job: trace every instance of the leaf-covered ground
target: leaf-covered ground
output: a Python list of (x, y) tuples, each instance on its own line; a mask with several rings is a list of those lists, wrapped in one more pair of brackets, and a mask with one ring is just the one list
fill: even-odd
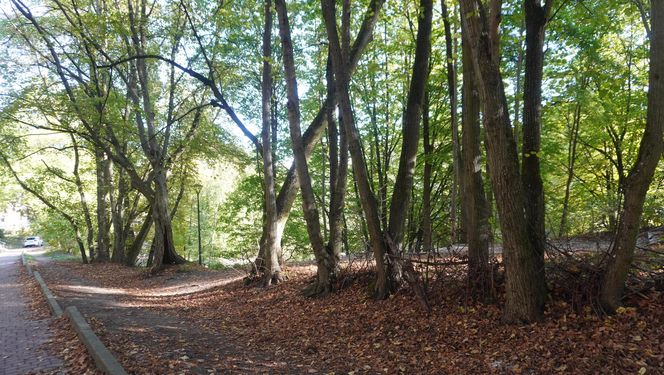
[[(143, 271), (114, 265), (82, 265), (66, 262), (52, 262), (41, 269), (55, 293), (65, 299), (74, 300), (76, 291), (83, 292), (91, 305), (109, 302), (108, 308), (88, 308), (96, 330), (129, 371), (136, 373), (328, 373), (342, 374), (387, 373), (392, 374), (495, 373), (664, 374), (664, 295), (655, 291), (626, 301), (629, 307), (610, 317), (599, 317), (589, 307), (577, 314), (565, 301), (550, 300), (542, 322), (523, 326), (501, 325), (500, 300), (495, 306), (469, 303), (463, 292), (463, 282), (451, 274), (432, 283), (432, 313), (427, 315), (407, 289), (384, 301), (369, 300), (367, 286), (371, 280), (369, 272), (357, 271), (348, 287), (324, 299), (307, 299), (300, 293), (313, 274), (313, 267), (301, 266), (289, 268), (289, 281), (266, 290), (244, 285), (240, 274), (229, 271), (208, 271), (190, 265), (166, 270), (161, 276), (148, 278)], [(81, 282), (94, 287), (81, 291)]]

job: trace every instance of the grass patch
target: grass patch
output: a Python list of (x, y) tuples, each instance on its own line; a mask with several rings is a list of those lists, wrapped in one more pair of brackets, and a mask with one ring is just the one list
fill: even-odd
[(52, 249), (52, 250), (47, 251), (44, 255), (54, 260), (61, 261), (78, 261), (79, 257), (72, 254), (68, 252), (61, 250)]
[(221, 262), (217, 262), (206, 265), (208, 269), (221, 271), (226, 270), (232, 270), (245, 272), (247, 268), (247, 264), (225, 264)]

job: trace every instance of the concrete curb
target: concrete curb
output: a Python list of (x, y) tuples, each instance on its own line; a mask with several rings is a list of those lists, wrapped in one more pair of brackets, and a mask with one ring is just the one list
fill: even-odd
[[(69, 306), (64, 310), (64, 315), (68, 318), (78, 335), (80, 340), (86, 347), (89, 353), (92, 357), (98, 369), (108, 375), (128, 375), (121, 365), (99, 339), (75, 306)], [(38, 271), (32, 271), (26, 258), (24, 252), (21, 257), (23, 263), (26, 267), (29, 274), (33, 275), (39, 284), (50, 308), (55, 316), (59, 317), (63, 315), (63, 311), (52, 293), (49, 289)]]
[(21, 255), (22, 263), (26, 268), (28, 274), (32, 276), (33, 274), (33, 272), (25, 255), (25, 253), (22, 253)]
[(52, 293), (48, 288), (45, 283), (38, 271), (35, 271), (33, 274), (40, 286), (44, 295), (45, 295), (48, 304), (53, 313), (56, 317), (60, 317), (63, 313), (62, 309)]
[(127, 373), (120, 364), (98, 338), (84, 318), (75, 306), (70, 306), (65, 309), (65, 316), (67, 316), (74, 327), (79, 337), (86, 347), (93, 358), (98, 368), (106, 374), (111, 375), (127, 375)]

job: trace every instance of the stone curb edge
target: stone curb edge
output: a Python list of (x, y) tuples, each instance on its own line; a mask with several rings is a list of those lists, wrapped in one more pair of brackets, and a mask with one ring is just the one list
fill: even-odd
[[(83, 343), (92, 357), (97, 367), (106, 374), (111, 375), (128, 375), (121, 365), (99, 339), (75, 306), (69, 306), (65, 309), (64, 314), (69, 320)], [(55, 297), (49, 289), (38, 271), (33, 272), (23, 252), (21, 256), (23, 265), (26, 267), (28, 273), (34, 276), (40, 286), (50, 308), (56, 317), (62, 316), (63, 312)]]
[(21, 255), (22, 263), (26, 268), (28, 274), (32, 276), (33, 274), (33, 272), (31, 266), (30, 266), (25, 254), (26, 253), (22, 253)]
[(34, 271), (33, 274), (40, 286), (44, 295), (45, 295), (48, 304), (53, 313), (56, 317), (60, 317), (63, 313), (63, 311), (54, 296), (48, 288), (43, 279), (38, 271)]
[(86, 347), (93, 358), (98, 368), (108, 375), (128, 375), (121, 365), (99, 339), (75, 306), (68, 306), (65, 310), (65, 316), (67, 316), (77, 332), (79, 337)]

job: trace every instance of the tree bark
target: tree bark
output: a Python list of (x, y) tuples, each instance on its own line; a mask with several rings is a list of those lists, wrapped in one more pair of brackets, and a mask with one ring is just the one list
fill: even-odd
[(458, 187), (463, 185), (461, 175), (461, 161), (460, 144), (458, 130), (457, 101), (457, 81), (455, 61), (453, 46), (453, 40), (449, 18), (449, 15), (445, 0), (441, 0), (441, 10), (443, 19), (445, 35), (446, 57), (446, 72), (448, 87), (448, 92), (450, 103), (450, 118), (452, 130), (452, 143), (454, 178), (451, 190), (450, 202), (450, 226), (451, 242), (456, 244), (458, 228), (457, 215)]
[(174, 245), (173, 237), (171, 216), (168, 205), (168, 191), (166, 181), (166, 170), (162, 168), (154, 170), (154, 197), (151, 203), (152, 213), (155, 229), (155, 235), (153, 244), (154, 250), (154, 255), (153, 262), (151, 266), (151, 272), (156, 272), (161, 270), (163, 264), (180, 264), (185, 263), (184, 259), (176, 253)]
[(542, 123), (541, 107), (545, 30), (548, 20), (553, 0), (546, 0), (543, 6), (539, 6), (540, 0), (524, 0), (525, 11), (526, 37), (524, 87), (524, 93), (522, 154), (523, 154), (521, 175), (525, 196), (525, 210), (533, 256), (536, 272), (543, 275), (536, 279), (538, 291), (536, 295), (539, 299), (537, 303), (543, 305), (547, 294), (547, 289), (544, 277), (544, 257), (546, 240), (545, 229), (545, 218), (544, 195), (540, 164), (541, 156), (541, 129)]
[(398, 285), (388, 277), (387, 252), (380, 223), (378, 203), (370, 186), (366, 163), (364, 159), (359, 132), (355, 124), (349, 93), (349, 61), (348, 56), (343, 56), (337, 28), (335, 5), (334, 0), (321, 0), (321, 6), (329, 42), (330, 53), (335, 77), (335, 83), (341, 115), (344, 119), (343, 123), (348, 137), (349, 149), (352, 160), (353, 171), (358, 188), (360, 200), (365, 216), (371, 244), (376, 262), (376, 281), (374, 287), (374, 297), (380, 299), (386, 298)]
[[(120, 264), (127, 264), (127, 257), (135, 239), (135, 234), (133, 230), (132, 225), (138, 213), (138, 205), (143, 195), (135, 191), (133, 199), (130, 195), (131, 193), (131, 184), (126, 173), (121, 167), (116, 168), (117, 184), (117, 197), (113, 201), (113, 196), (111, 193), (112, 211), (112, 222), (114, 229), (114, 246), (111, 261)], [(132, 266), (135, 259), (131, 262)]]
[(465, 28), (462, 28), (463, 37), (462, 44), (463, 83), (462, 88), (462, 140), (463, 184), (462, 194), (464, 227), (467, 235), (468, 249), (468, 280), (471, 293), (480, 300), (489, 301), (493, 295), (491, 285), (491, 269), (489, 263), (489, 239), (490, 235), (489, 216), (489, 207), (485, 194), (481, 168), (481, 161), (480, 98), (469, 44), (466, 39)]
[(430, 119), (429, 112), (430, 108), (429, 89), (425, 93), (424, 106), (422, 115), (423, 131), (424, 164), (423, 179), (423, 183), (421, 218), (422, 246), (423, 251), (427, 253), (431, 252), (433, 248), (432, 225), (431, 199), (432, 187), (432, 163), (433, 143), (430, 132)]
[(279, 23), (279, 31), (282, 44), (282, 52), (287, 90), (287, 104), (289, 125), (293, 151), (298, 179), (300, 183), (303, 211), (309, 237), (317, 263), (317, 280), (304, 292), (310, 296), (327, 294), (332, 291), (332, 287), (337, 271), (337, 263), (335, 258), (326, 251), (321, 233), (319, 217), (303, 143), (300, 123), (301, 121), (295, 65), (291, 35), (285, 0), (275, 0)]
[(600, 301), (605, 311), (612, 313), (620, 306), (625, 283), (632, 262), (645, 198), (656, 168), (664, 150), (664, 108), (661, 104), (664, 96), (664, 1), (651, 1), (650, 65), (648, 95), (648, 105), (645, 131), (641, 140), (636, 162), (626, 178), (625, 187), (625, 197), (614, 243), (610, 256), (608, 264), (602, 279)]
[[(327, 113), (329, 134), (330, 182), (330, 201), (329, 218), (330, 232), (327, 247), (328, 253), (338, 261), (343, 243), (343, 210), (345, 206), (345, 200), (348, 169), (348, 144), (344, 125), (343, 124), (344, 118), (340, 118), (341, 126), (337, 127), (334, 108), (330, 108)], [(328, 95), (334, 92), (334, 81), (331, 63), (331, 59), (328, 54), (327, 72), (326, 76)], [(344, 7), (347, 7), (349, 0), (344, 1)], [(344, 31), (349, 29), (345, 25), (341, 27)]]
[(95, 146), (95, 157), (97, 189), (97, 206), (96, 210), (97, 214), (97, 237), (96, 256), (92, 261), (99, 262), (105, 262), (109, 261), (109, 249), (110, 239), (109, 235), (110, 227), (108, 198), (109, 190), (109, 174), (110, 162), (105, 156), (103, 149)]
[(93, 247), (94, 239), (94, 228), (92, 222), (90, 211), (86, 196), (84, 192), (84, 187), (79, 173), (80, 159), (79, 147), (76, 138), (73, 133), (70, 133), (70, 137), (74, 150), (74, 171), (73, 169), (74, 178), (77, 188), (86, 226), (86, 243), (88, 251)]
[[(575, 106), (574, 112), (569, 134), (568, 147), (567, 177), (565, 184), (565, 191), (563, 200), (563, 204), (559, 229), (559, 237), (567, 236), (568, 231), (568, 221), (569, 201), (571, 193), (571, 186), (574, 176), (574, 169), (577, 156), (576, 151), (578, 142), (578, 138), (580, 126), (580, 120), (582, 107), (578, 97)], [(585, 77), (581, 79), (585, 82)]]
[(514, 91), (514, 115), (513, 130), (515, 142), (518, 149), (519, 143), (519, 138), (520, 130), (519, 130), (521, 95), (521, 87), (522, 83), (521, 81), (523, 64), (524, 56), (524, 49), (521, 40), (523, 36), (523, 29), (521, 27), (518, 41), (519, 41), (518, 53), (517, 57), (516, 66), (516, 71), (515, 73), (516, 77)]
[(263, 179), (265, 214), (265, 248), (263, 276), (263, 285), (268, 286), (272, 283), (281, 281), (281, 267), (279, 263), (280, 242), (277, 242), (277, 211), (275, 187), (275, 169), (273, 163), (273, 152), (271, 130), (273, 132), (271, 107), (272, 97), (272, 66), (271, 62), (272, 50), (271, 42), (272, 38), (272, 0), (265, 0), (264, 12), (263, 49), (263, 66), (261, 87), (262, 101), (262, 130), (261, 134), (263, 165)]
[(111, 257), (111, 262), (120, 264), (124, 263), (125, 251), (126, 234), (124, 230), (125, 228), (123, 216), (123, 212), (125, 208), (125, 203), (127, 199), (127, 191), (122, 171), (118, 169), (117, 178), (117, 195), (114, 195), (112, 191), (110, 192), (111, 214), (111, 223), (113, 227), (114, 236), (113, 237), (113, 251)]
[[(364, 18), (357, 35), (350, 49), (350, 62), (348, 68), (349, 77), (356, 67), (362, 54), (371, 40), (374, 28), (385, 0), (371, 0), (365, 12)], [(277, 235), (275, 240), (280, 243), (289, 214), (298, 192), (299, 188), (299, 182), (295, 169), (295, 162), (293, 162), (286, 176), (277, 196)], [(327, 114), (328, 108), (335, 108), (337, 101), (336, 94), (327, 95), (323, 107), (319, 111), (303, 135), (305, 154), (308, 158), (312, 153), (315, 145), (322, 136), (327, 125)], [(266, 234), (264, 229), (260, 242), (260, 248), (256, 263), (260, 263), (261, 259), (265, 257), (265, 242)], [(336, 84), (334, 89), (336, 93)]]
[(526, 218), (524, 213), (525, 207), (523, 187), (521, 181), (516, 145), (514, 141), (502, 77), (500, 70), (498, 25), (500, 20), (501, 0), (492, 0), (489, 11), (484, 4), (476, 0), (461, 0), (462, 19), (473, 59), (473, 64), (484, 109), (484, 122), (489, 170), (499, 212), (503, 242), (503, 255), (506, 273), (506, 303), (504, 309), (504, 320), (511, 323), (530, 322), (541, 319), (543, 310), (538, 293), (540, 292), (538, 279), (544, 276), (538, 273), (532, 255), (533, 245), (530, 240)]
[(402, 146), (397, 174), (391, 200), (388, 232), (397, 247), (396, 251), (402, 251), (406, 215), (409, 211), (409, 206), (415, 171), (419, 142), (419, 131), (422, 108), (429, 70), (429, 59), (431, 47), (431, 36), (433, 5), (431, 0), (420, 0), (421, 15), (419, 15), (415, 54), (411, 79), (404, 119)]
[(152, 209), (153, 208), (149, 207), (146, 217), (138, 232), (130, 246), (127, 252), (125, 260), (125, 265), (130, 266), (134, 266), (144, 244), (148, 234), (153, 224), (152, 215)]

